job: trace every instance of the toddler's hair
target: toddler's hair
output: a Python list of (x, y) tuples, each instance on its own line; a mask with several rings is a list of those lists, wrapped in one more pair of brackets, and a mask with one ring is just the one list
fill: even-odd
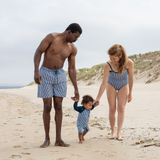
[(90, 101), (93, 102), (94, 100), (90, 95), (86, 95), (81, 98), (83, 98), (81, 103), (82, 105), (85, 104), (89, 103)]

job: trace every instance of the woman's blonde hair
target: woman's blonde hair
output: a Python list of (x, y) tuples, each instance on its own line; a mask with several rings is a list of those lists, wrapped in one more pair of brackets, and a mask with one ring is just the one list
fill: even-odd
[(117, 44), (113, 45), (113, 46), (109, 48), (108, 53), (109, 55), (114, 56), (120, 57), (121, 56), (120, 60), (119, 61), (119, 66), (118, 71), (121, 76), (122, 73), (124, 68), (126, 67), (127, 57), (124, 47), (119, 44)]

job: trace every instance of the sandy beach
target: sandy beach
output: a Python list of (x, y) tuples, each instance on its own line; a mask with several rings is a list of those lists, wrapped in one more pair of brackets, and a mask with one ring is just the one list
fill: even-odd
[[(107, 139), (110, 135), (110, 127), (108, 117), (108, 104), (105, 92), (100, 100), (100, 105), (91, 112), (89, 124), (90, 130), (86, 136), (83, 144), (79, 144), (76, 123), (78, 113), (73, 108), (73, 102), (70, 98), (74, 92), (72, 85), (68, 85), (67, 96), (63, 102), (63, 113), (62, 136), (63, 140), (71, 145), (70, 147), (60, 147), (54, 146), (55, 136), (54, 108), (51, 112), (51, 127), (50, 131), (51, 145), (47, 148), (42, 148), (38, 147), (44, 142), (44, 133), (42, 117), (43, 107), (42, 99), (37, 98), (37, 85), (30, 86), (18, 89), (12, 89), (0, 90), (0, 138), (1, 136), (0, 145), (0, 160), (7, 160), (17, 159), (24, 160), (87, 160), (89, 159), (96, 160), (159, 160), (160, 158), (160, 137), (160, 82), (159, 82), (149, 84), (135, 83), (133, 89), (133, 98), (132, 102), (127, 104), (126, 107), (125, 119), (122, 131), (122, 136), (124, 137), (124, 141), (111, 140)], [(79, 85), (79, 90), (81, 98), (84, 94), (89, 94), (95, 98), (97, 94), (100, 84), (97, 84), (89, 86)], [(156, 145), (145, 147), (144, 146), (150, 144), (156, 144)]]

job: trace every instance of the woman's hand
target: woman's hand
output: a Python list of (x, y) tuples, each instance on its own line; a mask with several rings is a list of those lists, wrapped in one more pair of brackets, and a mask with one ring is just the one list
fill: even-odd
[(128, 95), (128, 103), (131, 102), (132, 98), (132, 94), (130, 92)]
[(94, 101), (94, 107), (98, 106), (100, 101), (101, 100), (97, 99)]

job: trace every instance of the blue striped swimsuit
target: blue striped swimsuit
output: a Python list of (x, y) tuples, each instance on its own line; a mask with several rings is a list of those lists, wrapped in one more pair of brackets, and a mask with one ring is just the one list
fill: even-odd
[(45, 67), (41, 66), (40, 71), (40, 73), (42, 77), (42, 81), (41, 85), (38, 85), (38, 97), (43, 98), (49, 98), (54, 96), (61, 97), (66, 97), (67, 89), (67, 80), (65, 72), (62, 68), (58, 70), (55, 70), (49, 69)]
[(126, 69), (126, 71), (121, 75), (118, 74), (120, 73), (113, 71), (113, 70), (109, 62), (107, 62), (111, 69), (110, 73), (109, 71), (108, 83), (112, 85), (116, 90), (120, 90), (121, 88), (127, 84), (128, 84), (128, 69)]
[(90, 112), (93, 108), (94, 110), (94, 105), (92, 105), (92, 109), (90, 110), (86, 110), (83, 106), (79, 106), (78, 108), (77, 104), (78, 106), (78, 102), (75, 102), (74, 105), (74, 109), (79, 112), (77, 120), (77, 123), (78, 133), (83, 133), (83, 131), (87, 132), (89, 130), (88, 123), (90, 115)]

